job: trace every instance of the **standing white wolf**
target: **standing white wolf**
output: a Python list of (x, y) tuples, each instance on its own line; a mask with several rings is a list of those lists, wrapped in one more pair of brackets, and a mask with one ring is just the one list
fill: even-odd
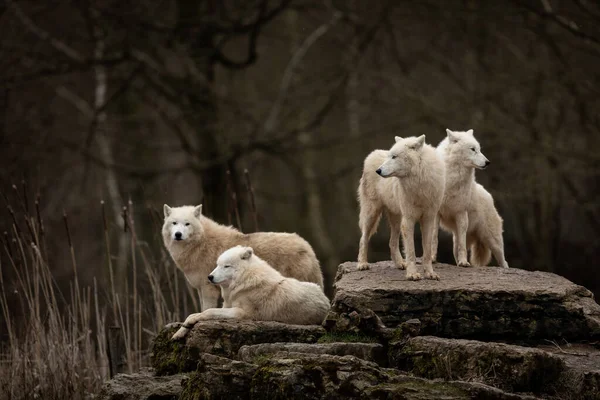
[[(358, 191), (360, 207), (359, 225), (362, 233), (359, 246), (358, 269), (368, 269), (367, 256), (369, 240), (376, 230), (383, 211), (388, 219), (391, 233), (389, 243), (391, 257), (397, 267), (402, 269), (406, 268), (407, 279), (416, 280), (421, 279), (421, 275), (417, 272), (414, 239), (414, 226), (418, 220), (421, 225), (423, 250), (423, 263), (426, 279), (439, 279), (439, 275), (432, 270), (432, 241), (435, 230), (435, 220), (441, 204), (444, 190), (444, 163), (433, 147), (425, 143), (425, 135), (418, 137), (401, 138), (396, 136), (394, 145), (389, 151), (375, 150), (366, 157)], [(400, 231), (402, 234), (406, 258), (406, 264), (399, 250)]]
[[(465, 132), (446, 130), (448, 136), (437, 146), (437, 151), (445, 161), (446, 167), (446, 184), (444, 198), (440, 209), (439, 218), (442, 228), (453, 234), (453, 253), (458, 266), (485, 266), (490, 262), (492, 253), (501, 267), (508, 268), (508, 264), (504, 258), (503, 229), (503, 222), (495, 207), (491, 194), (475, 181), (475, 168), (484, 169), (491, 163), (481, 152), (480, 144), (475, 138), (472, 129)], [(437, 255), (438, 239), (437, 223), (432, 252)], [(471, 249), (470, 257), (471, 263), (467, 262), (467, 248)]]
[(301, 282), (292, 278), (287, 278), (282, 275), (265, 261), (256, 255), (251, 247), (237, 246), (227, 250), (219, 256), (216, 267), (207, 278), (214, 284), (221, 286), (224, 297), (231, 304), (231, 308), (211, 308), (187, 317), (181, 328), (173, 335), (172, 339), (179, 339), (184, 337), (194, 324), (202, 320), (221, 319), (245, 319), (265, 321), (274, 321), (291, 324), (305, 325), (322, 323), (329, 309), (329, 301), (319, 286), (309, 282)]
[[(245, 234), (229, 226), (221, 225), (202, 215), (202, 206), (185, 206), (172, 208), (164, 204), (164, 224), (162, 230), (163, 241), (178, 268), (183, 271), (189, 283), (194, 287), (200, 290), (202, 310), (218, 307), (219, 289), (208, 281), (208, 275), (214, 267), (219, 255), (227, 249), (237, 245), (248, 245), (253, 247), (260, 256), (273, 265), (286, 277), (292, 277), (301, 281), (314, 282), (323, 288), (323, 277), (319, 262), (310, 244), (297, 234), (273, 232), (261, 232)], [(222, 307), (230, 307), (225, 298)]]

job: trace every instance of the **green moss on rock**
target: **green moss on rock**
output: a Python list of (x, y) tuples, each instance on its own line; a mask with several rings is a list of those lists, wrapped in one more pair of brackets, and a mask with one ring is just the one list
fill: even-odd
[(329, 332), (318, 339), (317, 343), (332, 343), (336, 342), (357, 343), (376, 343), (379, 341), (378, 338), (362, 333), (350, 332)]
[(509, 391), (542, 393), (550, 387), (553, 382), (557, 380), (565, 368), (564, 362), (551, 354), (534, 349), (498, 343), (488, 343), (464, 340), (446, 339), (431, 337), (418, 337), (410, 340), (403, 348), (391, 350), (391, 361), (393, 366), (427, 379), (436, 379), (478, 381)]
[(187, 347), (185, 344), (179, 341), (173, 341), (169, 338), (175, 333), (176, 328), (168, 328), (160, 332), (153, 342), (152, 355), (152, 365), (155, 370), (157, 375), (171, 375), (184, 372), (194, 371), (197, 367), (197, 362), (199, 353), (196, 349)]

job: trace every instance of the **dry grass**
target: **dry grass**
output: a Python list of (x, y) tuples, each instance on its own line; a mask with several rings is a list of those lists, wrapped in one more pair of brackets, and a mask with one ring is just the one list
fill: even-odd
[[(150, 341), (166, 323), (179, 320), (190, 311), (198, 309), (198, 295), (182, 279), (160, 242), (161, 215), (149, 208), (147, 216), (153, 220), (157, 241), (151, 245), (137, 239), (131, 201), (124, 209), (125, 232), (110, 231), (103, 204), (105, 255), (107, 271), (101, 271), (102, 275), (94, 278), (92, 287), (81, 287), (75, 249), (71, 237), (68, 216), (64, 213), (64, 221), (73, 272), (69, 293), (61, 293), (52, 275), (46, 252), (44, 222), (39, 212), (39, 198), (35, 203), (35, 210), (29, 210), (25, 196), (17, 197), (18, 213), (9, 203), (8, 208), (12, 222), (11, 232), (5, 234), (0, 243), (0, 307), (0, 329), (7, 331), (7, 339), (0, 343), (0, 400), (33, 399), (91, 399), (110, 374), (106, 334), (108, 326), (120, 326), (124, 336), (127, 370), (131, 372), (148, 365)], [(111, 235), (127, 235), (129, 239), (127, 271), (114, 271)], [(98, 281), (103, 282), (106, 287), (99, 293)], [(9, 274), (15, 279), (11, 282), (4, 281)], [(8, 205), (9, 197), (3, 196)]]
[[(109, 327), (119, 326), (124, 340), (124, 354), (119, 355), (126, 361), (125, 372), (133, 372), (148, 364), (151, 341), (163, 326), (169, 322), (180, 321), (191, 312), (199, 310), (198, 296), (195, 290), (185, 283), (183, 275), (175, 268), (163, 245), (161, 236), (162, 214), (149, 206), (143, 214), (152, 224), (153, 237), (150, 243), (139, 239), (134, 218), (134, 205), (130, 200), (123, 210), (119, 221), (122, 229), (112, 229), (104, 202), (99, 203), (102, 219), (106, 269), (94, 278), (91, 286), (81, 287), (76, 252), (72, 241), (68, 215), (63, 215), (65, 232), (50, 232), (66, 236), (73, 276), (67, 293), (61, 293), (52, 274), (53, 268), (49, 265), (45, 239), (48, 235), (40, 210), (39, 195), (30, 207), (27, 185), (23, 182), (22, 191), (13, 184), (12, 202), (6, 194), (0, 192), (7, 206), (12, 226), (0, 239), (0, 332), (7, 331), (7, 339), (0, 342), (0, 400), (41, 399), (56, 400), (93, 398), (105, 380), (110, 377), (110, 372), (106, 335)], [(249, 174), (245, 170), (245, 180), (254, 230), (258, 229), (257, 214)], [(230, 221), (234, 215), (239, 228), (240, 222), (236, 194), (231, 191), (228, 197), (228, 213)], [(111, 243), (126, 234), (128, 242), (126, 252), (111, 248)], [(127, 270), (120, 270), (116, 264), (125, 265)], [(14, 278), (9, 283), (4, 280), (9, 275)]]

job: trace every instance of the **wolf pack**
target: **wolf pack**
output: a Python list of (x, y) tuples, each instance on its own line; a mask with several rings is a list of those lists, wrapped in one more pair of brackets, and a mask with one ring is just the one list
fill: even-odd
[[(396, 136), (394, 145), (388, 150), (374, 150), (365, 159), (358, 189), (360, 238), (357, 271), (369, 269), (368, 256), (369, 241), (377, 229), (382, 215), (386, 217), (390, 230), (389, 246), (391, 259), (396, 267), (406, 271), (406, 280), (411, 281), (426, 279), (439, 280), (440, 276), (433, 268), (437, 256), (439, 227), (453, 235), (453, 253), (456, 264), (461, 267), (481, 267), (489, 264), (493, 255), (500, 267), (509, 268), (504, 256), (503, 222), (495, 207), (492, 195), (475, 180), (475, 169), (486, 169), (490, 162), (484, 155), (472, 129), (465, 131), (446, 130), (447, 135), (437, 148), (427, 144), (424, 136), (403, 138)], [(202, 205), (171, 207), (165, 204), (162, 234), (164, 243), (176, 265), (184, 274), (189, 284), (199, 291), (202, 312), (189, 315), (171, 339), (182, 339), (198, 321), (220, 319), (244, 319), (304, 325), (323, 323), (331, 305), (325, 293), (321, 266), (311, 245), (296, 233), (270, 232), (243, 233), (232, 227), (219, 224), (202, 214)], [(418, 268), (414, 239), (417, 221), (420, 225), (422, 249), (421, 273)], [(404, 246), (404, 258), (400, 250), (400, 236)]]

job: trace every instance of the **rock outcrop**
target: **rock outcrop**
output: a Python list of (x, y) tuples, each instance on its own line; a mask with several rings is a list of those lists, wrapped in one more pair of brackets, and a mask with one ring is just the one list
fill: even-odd
[(308, 354), (322, 354), (342, 356), (350, 355), (363, 360), (377, 363), (379, 365), (387, 365), (387, 356), (384, 345), (377, 343), (355, 343), (336, 342), (332, 343), (319, 343), (315, 344), (297, 343), (268, 343), (246, 346), (242, 346), (238, 353), (239, 360), (250, 362), (266, 357), (272, 357), (273, 354), (295, 353)]
[(177, 327), (165, 328), (154, 341), (152, 370), (130, 375), (119, 375), (105, 385), (99, 398), (104, 400), (173, 399), (408, 399), (600, 399), (600, 308), (589, 291), (553, 274), (494, 268), (461, 268), (444, 265), (435, 265), (442, 281), (406, 281), (403, 273), (387, 263), (374, 263), (368, 271), (355, 271), (355, 263), (340, 265), (330, 314), (321, 326), (294, 326), (271, 322), (233, 321), (208, 321), (197, 324), (182, 342), (169, 340)]
[(340, 266), (335, 284), (335, 294), (329, 319), (330, 325), (344, 325), (353, 311), (361, 315), (366, 311), (375, 313), (388, 328), (393, 328), (410, 319), (419, 319), (421, 323), (421, 334), (453, 338), (532, 342), (561, 339), (573, 341), (600, 339), (600, 307), (594, 300), (590, 291), (559, 276), (551, 273), (491, 267), (477, 268), (465, 268), (436, 263), (435, 269), (440, 275), (440, 281), (424, 280), (414, 282), (406, 280), (404, 271), (395, 268), (390, 261), (371, 264), (371, 270), (356, 271), (356, 263), (345, 263)]
[(426, 336), (412, 338), (404, 345), (390, 349), (390, 362), (392, 366), (419, 376), (431, 379), (439, 378), (446, 379), (471, 381), (475, 380), (498, 387), (511, 392), (533, 392), (538, 393), (551, 391), (551, 387), (559, 380), (566, 367), (562, 359), (548, 352), (537, 349), (498, 343), (458, 339), (449, 339)]
[(188, 334), (184, 342), (171, 341), (171, 336), (177, 330), (176, 326), (163, 330), (154, 341), (153, 348), (152, 365), (158, 375), (165, 375), (192, 371), (197, 368), (197, 362), (199, 354), (206, 353), (235, 359), (241, 346), (265, 343), (282, 342), (314, 343), (325, 334), (325, 330), (319, 326), (288, 325), (275, 322), (235, 321), (205, 321), (197, 324)]
[(280, 400), (295, 399), (395, 399), (415, 400), (420, 399), (471, 399), (475, 398), (496, 399), (535, 399), (530, 396), (509, 394), (488, 386), (474, 383), (433, 381), (405, 375), (396, 370), (380, 368), (377, 364), (362, 360), (352, 356), (337, 356), (326, 354), (317, 355), (313, 354), (284, 352), (276, 353), (257, 364), (236, 361), (212, 355), (205, 354), (201, 356), (198, 369), (185, 384), (180, 400), (221, 398), (232, 399)]
[(120, 374), (106, 383), (98, 397), (102, 399), (125, 400), (178, 400), (183, 390), (183, 385), (189, 377), (187, 374), (178, 374), (160, 377), (155, 375), (150, 369), (146, 369), (133, 374)]

